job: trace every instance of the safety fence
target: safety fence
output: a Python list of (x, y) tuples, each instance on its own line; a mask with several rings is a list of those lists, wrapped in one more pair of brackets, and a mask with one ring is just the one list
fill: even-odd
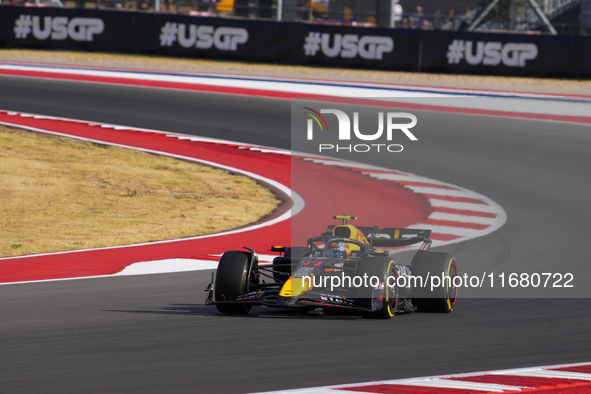
[(400, 29), (321, 24), (302, 22), (282, 22), (236, 18), (204, 17), (178, 14), (40, 7), (0, 6), (0, 47), (17, 48), (73, 49), (77, 50), (151, 54), (305, 65), (390, 70), (501, 75), (585, 78), (591, 76), (591, 37), (563, 35), (530, 35)]

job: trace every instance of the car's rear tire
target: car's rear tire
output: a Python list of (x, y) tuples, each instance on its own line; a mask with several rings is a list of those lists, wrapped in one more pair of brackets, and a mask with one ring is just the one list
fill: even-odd
[[(369, 257), (360, 261), (357, 267), (356, 275), (363, 278), (366, 274), (369, 281), (372, 277), (380, 278), (380, 284), (383, 285), (385, 290), (381, 298), (382, 307), (375, 311), (364, 313), (362, 317), (378, 319), (388, 319), (393, 317), (396, 311), (398, 304), (397, 269), (393, 260), (388, 257)], [(373, 288), (364, 288), (359, 290), (359, 294), (373, 303)], [(389, 284), (394, 286), (387, 286)]]
[[(220, 302), (228, 300), (234, 300), (239, 296), (248, 292), (249, 286), (249, 277), (251, 254), (246, 252), (238, 251), (228, 251), (223, 254), (219, 263), (216, 274), (214, 288), (214, 298), (216, 302)], [(251, 305), (238, 303), (222, 303), (216, 305), (219, 312), (226, 314), (246, 314), (251, 310)]]
[[(455, 258), (450, 253), (418, 251), (414, 257), (411, 266), (411, 272), (413, 277), (422, 277), (423, 285), (414, 288), (412, 294), (412, 302), (420, 312), (449, 313), (454, 309), (457, 299), (457, 289), (454, 285), (454, 279), (458, 274)], [(431, 284), (440, 284), (436, 286), (431, 289)], [(440, 279), (436, 280), (432, 277), (437, 277)], [(440, 281), (443, 276), (444, 280)]]

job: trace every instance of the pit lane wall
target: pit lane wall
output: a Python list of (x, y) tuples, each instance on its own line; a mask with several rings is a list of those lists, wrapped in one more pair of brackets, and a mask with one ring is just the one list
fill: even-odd
[(218, 59), (387, 70), (499, 75), (586, 78), (591, 76), (591, 37), (501, 34), (412, 30), (318, 24), (302, 22), (279, 22), (232, 18), (214, 18), (173, 14), (79, 9), (0, 6), (0, 48), (65, 49), (163, 55)]

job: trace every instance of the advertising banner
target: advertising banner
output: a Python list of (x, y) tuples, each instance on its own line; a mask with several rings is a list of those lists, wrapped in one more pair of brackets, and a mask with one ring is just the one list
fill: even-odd
[(318, 24), (303, 22), (280, 22), (233, 18), (198, 17), (186, 15), (77, 9), (0, 6), (0, 47), (63, 49), (156, 54), (177, 56), (334, 67), (472, 74), (559, 77), (585, 77), (591, 75), (591, 37), (503, 34), (431, 31)]
[(423, 31), (421, 35), (422, 51), (420, 70), (428, 72), (440, 72), (470, 74), (532, 76), (543, 76), (574, 75), (576, 68), (575, 60), (577, 36), (548, 36), (484, 33)]
[(136, 15), (135, 22), (137, 34), (129, 50), (133, 52), (146, 52), (167, 55), (227, 59), (237, 59), (251, 61), (275, 61), (286, 56), (290, 52), (289, 25), (275, 22), (255, 21), (240, 19), (209, 18), (181, 15), (150, 14), (145, 13)]
[(397, 30), (385, 28), (374, 28), (343, 26), (306, 24), (293, 24), (297, 32), (296, 37), (301, 37), (290, 57), (291, 62), (299, 64), (315, 64), (342, 67), (358, 67), (387, 70), (400, 70), (417, 71), (419, 52), (419, 32), (411, 30)]
[(134, 13), (79, 9), (21, 7), (1, 6), (0, 11), (0, 46), (18, 48), (74, 49), (98, 51), (128, 51), (134, 34)]

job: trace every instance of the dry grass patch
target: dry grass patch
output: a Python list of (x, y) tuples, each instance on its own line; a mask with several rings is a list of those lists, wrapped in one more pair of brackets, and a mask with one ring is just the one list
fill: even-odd
[(102, 146), (88, 142), (0, 127), (0, 257), (101, 247), (180, 238), (222, 231), (255, 222), (275, 209), (280, 202), (270, 191), (248, 178), (197, 164), (123, 148)]

